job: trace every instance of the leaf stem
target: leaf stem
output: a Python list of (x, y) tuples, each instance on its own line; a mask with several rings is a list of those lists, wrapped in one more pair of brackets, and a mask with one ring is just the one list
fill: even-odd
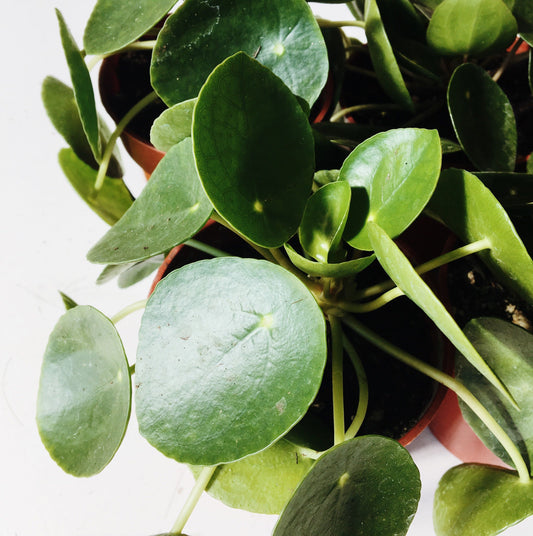
[(343, 376), (343, 335), (340, 320), (336, 317), (332, 315), (327, 317), (330, 323), (331, 333), (332, 363), (332, 390), (333, 412), (334, 438), (334, 444), (337, 445), (343, 442), (345, 438), (344, 407)]
[(359, 8), (354, 0), (352, 0), (346, 3), (346, 4), (348, 8), (354, 17), (355, 19), (359, 20), (364, 18), (363, 14)]
[(214, 257), (219, 257), (230, 256), (230, 254), (220, 249), (195, 239), (189, 239), (182, 244), (193, 248), (210, 255)]
[(115, 145), (117, 140), (130, 121), (142, 110), (157, 99), (158, 95), (154, 92), (151, 92), (130, 109), (126, 115), (121, 119), (116, 128), (109, 138), (104, 154), (100, 163), (94, 187), (97, 193), (102, 188)]
[(505, 71), (508, 66), (514, 57), (518, 49), (521, 45), (523, 41), (521, 38), (518, 38), (512, 47), (506, 55), (501, 65), (497, 71), (493, 74), (492, 79), (495, 82), (497, 82)]
[(368, 103), (366, 104), (361, 104), (342, 109), (333, 115), (330, 120), (332, 122), (338, 121), (347, 115), (354, 112), (366, 111), (375, 110), (402, 110), (402, 107), (396, 104), (392, 103)]
[(147, 299), (144, 299), (133, 303), (124, 308), (114, 315), (110, 320), (115, 324), (129, 315), (141, 309), (145, 308), (147, 303)]
[(327, 28), (333, 27), (334, 28), (351, 27), (355, 27), (364, 28), (366, 24), (362, 21), (356, 20), (350, 21), (352, 20), (346, 21), (348, 20), (342, 21), (332, 21), (324, 19), (318, 18), (317, 21), (320, 27)]
[(454, 378), (397, 347), (368, 328), (352, 316), (345, 316), (341, 318), (343, 322), (361, 336), (379, 348), (400, 361), (449, 388), (470, 407), (470, 408), (481, 420), (498, 440), (511, 458), (517, 470), (521, 483), (530, 483), (529, 471), (518, 449), (508, 435), (487, 410), (463, 384)]
[(203, 468), (197, 480), (175, 522), (170, 532), (173, 535), (181, 535), (185, 525), (190, 517), (202, 494), (205, 490), (215, 471), (218, 466), (209, 466)]

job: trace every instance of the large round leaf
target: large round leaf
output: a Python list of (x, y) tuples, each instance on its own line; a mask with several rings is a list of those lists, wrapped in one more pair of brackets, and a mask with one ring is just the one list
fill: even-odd
[(344, 237), (353, 247), (364, 250), (372, 250), (368, 236), (367, 221), (374, 221), (392, 237), (396, 237), (408, 227), (421, 212), (433, 193), (439, 176), (441, 159), (441, 147), (437, 131), (420, 129), (397, 129), (377, 134), (359, 145), (355, 149), (345, 161), (340, 172), (339, 180), (347, 181), (352, 189), (352, 203)]
[(517, 144), (517, 129), (513, 109), (506, 95), (483, 68), (471, 63), (464, 63), (455, 70), (449, 83), (447, 97), (450, 116), (458, 139), (463, 149), (469, 158), (477, 168), (483, 171), (513, 171), (515, 167)]
[(91, 306), (78, 306), (69, 310), (60, 318), (51, 335), (44, 355), (37, 404), (37, 421), (41, 438), (53, 459), (67, 472), (77, 476), (89, 476), (100, 472), (110, 461), (121, 443), (129, 419), (131, 396), (131, 383), (127, 362), (121, 341), (111, 321)]
[(448, 55), (478, 55), (504, 51), (515, 39), (517, 32), (517, 22), (510, 10), (502, 0), (444, 0), (435, 10), (431, 18), (427, 33), (427, 41), (439, 54)]
[(343, 443), (329, 450), (316, 463), (299, 487), (284, 511), (274, 531), (274, 536), (292, 536), (296, 535), (315, 536), (400, 536), (405, 535), (417, 509), (421, 486), (418, 470), (408, 452), (395, 441), (380, 436), (362, 436)]
[(213, 71), (200, 93), (193, 117), (193, 139), (197, 168), (206, 192), (217, 211), (239, 231), (252, 241), (264, 247), (279, 247), (297, 231), (312, 185), (314, 168), (314, 143), (310, 126), (297, 100), (283, 83), (265, 67), (242, 52), (228, 59)]
[(306, 100), (310, 106), (315, 102), (327, 79), (328, 69), (327, 51), (319, 28), (310, 9), (304, 0), (269, 0), (268, 7), (254, 0), (226, 0), (222, 2), (199, 0), (187, 0), (167, 21), (158, 38), (152, 61), (151, 75), (153, 86), (161, 97), (169, 106), (197, 96), (201, 87), (212, 70), (226, 58), (240, 51), (255, 57), (284, 81), (294, 94)]
[(136, 370), (137, 389), (136, 406), (141, 433), (161, 452), (179, 461), (197, 465), (212, 465), (237, 460), (267, 447), (294, 425), (306, 412), (320, 386), (327, 353), (324, 317), (312, 295), (297, 278), (282, 268), (266, 261), (228, 257), (223, 257), (188, 265), (170, 274), (159, 283), (146, 308), (141, 325)]

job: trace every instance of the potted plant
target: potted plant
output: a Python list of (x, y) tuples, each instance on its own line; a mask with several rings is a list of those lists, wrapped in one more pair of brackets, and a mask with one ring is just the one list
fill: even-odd
[[(268, 11), (250, 0), (229, 0), (221, 3), (187, 0), (167, 17), (154, 45), (136, 42), (173, 8), (174, 1), (96, 3), (83, 39), (86, 54), (108, 55), (124, 49), (152, 46), (151, 83), (156, 91), (135, 105), (110, 136), (100, 126), (86, 64), (62, 17), (58, 14), (63, 44), (72, 77), (73, 90), (48, 78), (42, 95), (53, 122), (72, 147), (59, 153), (64, 172), (85, 200), (113, 226), (88, 253), (89, 261), (106, 265), (103, 278), (128, 271), (135, 279), (150, 270), (149, 262), (185, 242), (214, 256), (184, 265), (161, 280), (148, 300), (142, 300), (109, 319), (92, 307), (67, 301), (68, 310), (54, 328), (44, 355), (36, 416), (43, 443), (63, 470), (80, 477), (98, 473), (109, 463), (123, 439), (130, 415), (132, 390), (141, 434), (163, 454), (190, 466), (198, 478), (191, 497), (168, 534), (181, 534), (200, 492), (207, 488), (231, 506), (281, 515), (273, 534), (406, 534), (421, 495), (418, 471), (408, 453), (394, 438), (359, 433), (366, 420), (371, 385), (366, 378), (373, 348), (449, 388), (462, 399), (468, 419), (486, 444), (515, 469), (505, 470), (483, 465), (459, 465), (444, 475), (434, 500), (436, 534), (495, 534), (531, 514), (529, 358), (533, 345), (531, 333), (498, 319), (481, 317), (460, 328), (421, 274), (474, 254), (499, 283), (529, 304), (533, 303), (533, 261), (502, 204), (517, 205), (526, 216), (531, 190), (529, 174), (515, 171), (513, 115), (507, 98), (480, 65), (490, 69), (519, 33), (527, 39), (528, 10), (517, 0), (511, 10), (502, 0), (411, 2), (350, 2), (355, 21), (320, 22), (321, 26), (364, 25), (373, 72), (412, 124), (341, 124), (333, 121), (310, 127), (309, 112), (329, 77), (328, 52), (317, 21), (304, 0), (271, 0)], [(374, 310), (390, 311), (396, 298), (417, 305), (460, 353), (455, 377), (383, 336), (389, 324), (399, 324), (404, 312), (375, 325), (368, 320)], [(158, 96), (168, 107), (152, 125), (152, 141), (166, 153), (135, 202), (122, 181), (114, 143), (127, 122)], [(211, 218), (254, 252), (226, 253), (192, 240)], [(135, 363), (128, 362), (114, 324), (130, 311), (144, 308)], [(439, 131), (441, 124), (421, 125), (437, 107), (417, 109), (422, 86), (431, 101), (447, 96), (454, 132)], [(428, 260), (428, 247), (441, 241), (439, 229), (427, 223), (428, 216), (454, 232), (463, 244)], [(444, 166), (442, 152), (460, 148), (482, 173)], [(330, 429), (312, 412), (326, 379), (330, 387)], [(491, 104), (492, 115), (482, 114), (490, 151), (477, 141), (472, 129), (482, 102)], [(417, 226), (427, 235), (408, 253), (398, 245)], [(414, 341), (429, 330), (421, 318), (404, 339)], [(406, 44), (392, 31), (391, 20), (404, 20)], [(411, 98), (403, 73), (417, 80), (416, 99)], [(344, 387), (348, 374), (358, 386), (350, 391)], [(517, 47), (501, 60), (508, 67)], [(421, 60), (441, 67), (437, 74)], [(425, 262), (413, 267), (418, 252)]]

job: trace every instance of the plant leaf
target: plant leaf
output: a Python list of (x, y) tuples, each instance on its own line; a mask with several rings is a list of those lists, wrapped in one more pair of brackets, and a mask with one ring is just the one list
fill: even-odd
[(530, 204), (533, 199), (533, 174), (502, 172), (476, 172), (475, 174), (481, 181), (493, 194), (501, 205), (505, 208), (524, 206)]
[(129, 420), (131, 397), (131, 384), (127, 361), (121, 341), (111, 321), (91, 306), (78, 306), (69, 310), (60, 318), (51, 335), (45, 353), (41, 373), (37, 405), (37, 422), (42, 441), (52, 457), (64, 471), (77, 476), (89, 476), (99, 472), (110, 462), (121, 442)]
[(170, 273), (159, 283), (149, 300), (141, 323), (136, 370), (136, 408), (141, 433), (162, 453), (179, 461), (196, 465), (213, 465), (234, 461), (263, 449), (273, 443), (301, 419), (314, 399), (321, 383), (327, 352), (324, 317), (313, 296), (296, 277), (278, 266), (265, 261), (232, 257), (221, 257), (192, 263)]
[(352, 189), (352, 203), (344, 237), (353, 247), (364, 250), (372, 250), (367, 228), (369, 221), (374, 221), (392, 237), (396, 237), (408, 227), (421, 212), (433, 193), (439, 176), (441, 157), (441, 146), (437, 131), (420, 129), (395, 129), (376, 135), (357, 146), (344, 163), (340, 172), (339, 180), (347, 181)]
[(150, 135), (151, 143), (159, 150), (165, 152), (178, 143), (191, 136), (193, 114), (196, 103), (196, 99), (192, 99), (179, 103), (164, 111), (154, 122), (151, 128)]
[(346, 536), (354, 534), (369, 536), (400, 536), (405, 535), (417, 509), (421, 485), (418, 471), (408, 452), (394, 440), (377, 436), (361, 436), (335, 446), (321, 457), (304, 479), (282, 514), (274, 531), (273, 536), (292, 536), (296, 535), (317, 536)]
[(206, 192), (218, 213), (240, 232), (253, 242), (264, 247), (280, 247), (297, 231), (313, 181), (314, 151), (312, 132), (306, 117), (296, 99), (282, 82), (266, 68), (242, 52), (228, 59), (215, 69), (202, 89), (195, 109), (193, 121), (193, 142), (198, 172)]
[(435, 217), (440, 220), (466, 243), (486, 239), (490, 241), (490, 249), (477, 253), (492, 272), (508, 289), (513, 290), (521, 297), (533, 303), (533, 278), (526, 274), (533, 274), (533, 262), (507, 214), (490, 191), (472, 174), (462, 170), (451, 169), (443, 171), (436, 190), (428, 206), (428, 211)]
[(533, 6), (529, 0), (515, 0), (512, 11), (517, 20), (518, 26), (518, 31), (520, 35), (530, 46), (533, 42)]
[[(313, 465), (313, 460), (300, 454), (298, 447), (285, 440), (281, 439), (267, 449), (236, 462), (220, 466), (215, 473), (208, 486), (207, 491), (214, 497), (230, 507), (242, 509), (252, 512), (266, 514), (280, 514), (286, 504), (305, 475)], [(196, 478), (201, 471), (201, 467), (191, 466), (193, 472)]]
[(513, 109), (506, 95), (498, 85), (482, 67), (471, 63), (466, 63), (461, 65), (455, 70), (449, 83), (447, 95), (448, 108), (455, 132), (464, 151), (475, 166), (482, 171), (513, 171), (515, 167), (517, 146), (517, 129)]
[(92, 263), (117, 264), (140, 261), (164, 252), (192, 237), (204, 225), (212, 211), (212, 206), (203, 191), (196, 172), (192, 151), (192, 143), (190, 137), (170, 149), (158, 165), (144, 189), (128, 211), (100, 240), (89, 252), (87, 258)]
[(372, 245), (378, 260), (389, 276), (400, 289), (429, 316), (436, 325), (475, 368), (506, 396), (511, 396), (498, 378), (478, 353), (442, 303), (418, 274), (398, 247), (382, 228), (373, 222), (369, 222), (369, 234)]
[(338, 250), (346, 223), (350, 206), (351, 190), (349, 184), (343, 181), (337, 181), (324, 185), (312, 195), (307, 202), (300, 226), (299, 231), (300, 242), (305, 251), (311, 256), (322, 263), (333, 262), (341, 260)]
[(434, 499), (434, 526), (437, 536), (493, 536), (533, 514), (533, 482), (521, 483), (515, 473), (494, 467), (475, 464), (464, 464), (451, 468), (441, 479)]
[(94, 188), (97, 172), (78, 158), (71, 148), (61, 150), (58, 156), (60, 165), (65, 175), (78, 194), (90, 207), (96, 213), (105, 221), (111, 225), (118, 221), (133, 203), (133, 198), (122, 179), (106, 177), (102, 187), (98, 192)]
[(371, 57), (375, 72), (382, 87), (392, 100), (407, 110), (413, 112), (414, 110), (414, 105), (406, 86), (394, 55), (394, 53), (382, 22), (380, 12), (376, 0), (365, 0), (365, 33), (367, 38), (368, 48)]
[(102, 55), (109, 54), (117, 51), (135, 41), (146, 33), (176, 4), (177, 0), (138, 0), (133, 3), (127, 0), (98, 0), (94, 7), (86, 26), (83, 39), (85, 49), (87, 54)]
[(64, 293), (60, 291), (59, 292), (66, 310), (69, 310), (77, 306), (79, 305), (71, 298), (71, 297)]
[(196, 97), (211, 71), (228, 57), (240, 51), (254, 57), (283, 80), (293, 93), (307, 101), (310, 106), (316, 101), (327, 79), (328, 63), (326, 46), (315, 18), (304, 0), (269, 0), (268, 8), (253, 0), (228, 0), (218, 3), (201, 0), (187, 0), (167, 21), (159, 36), (153, 55), (151, 74), (153, 86), (168, 106)]

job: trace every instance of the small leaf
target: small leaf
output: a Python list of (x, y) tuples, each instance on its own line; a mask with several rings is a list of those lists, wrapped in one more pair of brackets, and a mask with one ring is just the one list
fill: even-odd
[(352, 189), (352, 205), (344, 237), (353, 247), (364, 250), (372, 250), (366, 227), (369, 221), (374, 221), (392, 237), (396, 237), (408, 227), (421, 212), (433, 193), (439, 176), (441, 157), (440, 140), (437, 131), (420, 129), (395, 129), (376, 135), (357, 146), (344, 163), (340, 172), (339, 180), (347, 181)]
[(533, 482), (522, 483), (514, 473), (499, 468), (474, 464), (464, 464), (452, 468), (441, 479), (434, 499), (434, 526), (437, 536), (493, 536), (533, 514)]
[(78, 304), (70, 297), (61, 291), (59, 292), (66, 310), (68, 311), (69, 310), (77, 306)]
[(76, 476), (89, 476), (100, 472), (110, 461), (121, 443), (129, 419), (131, 396), (131, 384), (127, 361), (121, 341), (111, 321), (91, 306), (78, 306), (68, 311), (60, 318), (51, 335), (45, 352), (41, 374), (37, 405), (37, 422), (42, 441), (53, 459), (67, 472)]
[[(220, 466), (215, 473), (209, 484), (207, 490), (212, 496), (233, 508), (237, 508), (257, 513), (270, 514), (279, 514), (286, 504), (305, 475), (313, 465), (314, 461), (300, 453), (298, 447), (282, 439), (267, 449), (236, 462)], [(201, 468), (195, 466), (191, 467), (195, 477), (199, 475)]]
[(133, 203), (133, 198), (122, 179), (116, 179), (108, 177), (105, 178), (102, 188), (97, 192), (94, 188), (97, 172), (78, 158), (72, 149), (62, 149), (59, 153), (59, 163), (65, 175), (71, 184), (80, 196), (91, 208), (96, 213), (105, 221), (111, 225), (118, 221)]
[(160, 267), (164, 259), (164, 255), (158, 255), (135, 263), (131, 266), (127, 267), (123, 272), (118, 275), (118, 288), (127, 288), (146, 278), (147, 277)]
[(188, 138), (170, 149), (158, 165), (144, 189), (127, 212), (88, 253), (87, 257), (90, 262), (110, 264), (116, 264), (139, 261), (169, 250), (193, 236), (204, 225), (212, 211), (212, 207), (204, 193), (199, 182), (194, 163), (191, 140)]
[(137, 0), (133, 3), (128, 0), (98, 0), (90, 16), (85, 29), (83, 42), (87, 54), (103, 55), (115, 52), (140, 38), (158, 22), (176, 4), (177, 0)]
[(431, 18), (427, 32), (427, 38), (429, 45), (442, 55), (473, 55), (477, 56), (497, 52), (503, 52), (514, 40), (518, 30), (516, 20), (510, 10), (502, 0), (470, 0), (466, 2), (462, 0), (444, 0), (435, 10)]
[(241, 51), (253, 57), (282, 79), (294, 94), (304, 99), (311, 106), (318, 97), (326, 81), (328, 73), (327, 50), (320, 30), (311, 10), (303, 0), (269, 0), (268, 8), (253, 0), (227, 0), (219, 3), (202, 0), (188, 0), (170, 16), (159, 36), (153, 55), (151, 75), (154, 88), (168, 106), (196, 97), (205, 81), (213, 69), (231, 55)]
[(282, 81), (263, 66), (243, 53), (237, 53), (215, 69), (202, 89), (195, 109), (193, 123), (193, 142), (198, 172), (206, 192), (218, 213), (240, 232), (253, 242), (263, 247), (280, 247), (298, 230), (307, 199), (311, 192), (314, 168), (314, 146), (312, 133), (307, 119), (296, 99)]
[(213, 465), (234, 461), (261, 450), (276, 441), (301, 419), (314, 399), (321, 383), (327, 352), (324, 317), (313, 296), (296, 277), (278, 266), (265, 261), (232, 257), (220, 257), (187, 265), (167, 275), (157, 286), (149, 300), (141, 323), (136, 370), (136, 408), (141, 433), (162, 453), (179, 461), (196, 465)]
[(447, 96), (448, 108), (457, 138), (468, 157), (477, 168), (484, 171), (513, 171), (515, 167), (517, 144), (517, 129), (513, 109), (506, 95), (483, 68), (471, 63), (466, 63), (461, 65), (455, 70), (449, 83)]
[(340, 536), (357, 534), (363, 536), (402, 536), (406, 534), (417, 509), (421, 485), (418, 471), (408, 452), (394, 440), (376, 436), (362, 436), (342, 443), (326, 452), (316, 463), (304, 479), (282, 514), (272, 536), (292, 536), (296, 535), (317, 536), (331, 535)]
[(159, 150), (165, 152), (178, 143), (186, 138), (191, 136), (192, 120), (196, 99), (191, 99), (175, 105), (163, 112), (154, 122), (151, 128), (150, 135), (151, 143)]
[(315, 192), (308, 200), (299, 229), (299, 236), (302, 246), (307, 253), (320, 262), (325, 263), (341, 260), (338, 250), (349, 213), (351, 192), (349, 184), (343, 181), (338, 181), (327, 184)]

